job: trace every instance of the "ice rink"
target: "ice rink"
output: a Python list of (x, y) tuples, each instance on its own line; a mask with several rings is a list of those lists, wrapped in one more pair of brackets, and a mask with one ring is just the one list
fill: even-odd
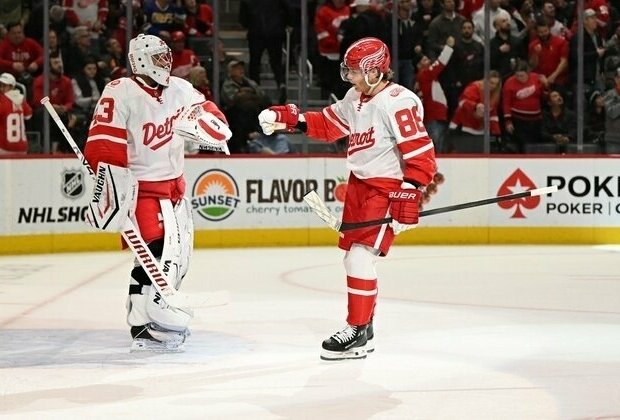
[(620, 247), (605, 246), (555, 247), (546, 246), (396, 247), (379, 264), (379, 300), (375, 321), (375, 351), (364, 360), (329, 362), (319, 360), (321, 341), (345, 325), (346, 297), (342, 252), (335, 247), (198, 250), (182, 290), (191, 294), (208, 293), (214, 306), (197, 310), (184, 354), (128, 353), (130, 341), (124, 306), (132, 257), (128, 252), (0, 257), (0, 419), (285, 419), (620, 419)]

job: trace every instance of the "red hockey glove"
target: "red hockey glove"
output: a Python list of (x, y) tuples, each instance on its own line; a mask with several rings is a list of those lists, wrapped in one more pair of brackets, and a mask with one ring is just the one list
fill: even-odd
[(294, 131), (299, 119), (299, 108), (293, 104), (289, 104), (282, 106), (273, 106), (262, 111), (259, 115), (259, 122), (265, 134), (270, 135), (276, 130), (285, 129), (290, 132)]
[(388, 196), (391, 202), (391, 213), (393, 220), (391, 224), (393, 230), (396, 235), (402, 232), (416, 227), (419, 219), (419, 207), (423, 196), (422, 192), (409, 183), (403, 182), (400, 189), (389, 192)]

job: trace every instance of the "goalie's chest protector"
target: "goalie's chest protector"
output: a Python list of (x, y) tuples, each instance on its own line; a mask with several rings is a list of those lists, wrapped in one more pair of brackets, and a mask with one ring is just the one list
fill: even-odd
[(172, 128), (175, 122), (187, 108), (196, 103), (202, 103), (205, 99), (188, 82), (171, 76), (170, 85), (166, 88), (158, 90), (148, 88), (129, 78), (119, 79), (119, 84), (109, 83), (105, 90), (97, 110), (100, 116), (105, 108), (106, 100), (113, 100), (113, 120), (110, 125), (114, 128), (125, 128), (129, 167), (139, 181), (158, 181), (176, 178), (182, 175), (184, 164), (184, 140), (173, 132)]

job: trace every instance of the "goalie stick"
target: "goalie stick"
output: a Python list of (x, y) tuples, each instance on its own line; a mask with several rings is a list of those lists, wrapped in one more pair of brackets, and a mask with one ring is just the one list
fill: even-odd
[[(340, 232), (389, 223), (393, 220), (391, 217), (363, 222), (353, 222), (349, 223), (340, 221), (327, 207), (315, 190), (310, 190), (303, 198), (313, 211), (334, 230)], [(469, 202), (428, 210), (420, 212), (420, 217), (438, 214), (480, 206), (531, 196), (538, 196), (546, 194), (550, 194), (558, 190), (558, 186), (549, 186), (523, 192), (495, 197)]]
[[(128, 217), (122, 228), (121, 235), (148, 276), (154, 286), (165, 301), (169, 305), (187, 312), (190, 305), (188, 296), (178, 291), (168, 283), (166, 275), (163, 271), (142, 237), (139, 231), (131, 220)], [(92, 179), (96, 177), (95, 173), (82, 152), (62, 121), (50, 102), (49, 97), (44, 97), (40, 102), (45, 107), (56, 124), (68, 142), (72, 149), (88, 172)]]

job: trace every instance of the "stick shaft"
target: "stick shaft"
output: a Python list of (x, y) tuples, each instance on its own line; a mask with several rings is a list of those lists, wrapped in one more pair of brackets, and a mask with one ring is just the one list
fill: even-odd
[[(545, 188), (536, 189), (518, 193), (489, 198), (480, 200), (453, 205), (434, 209), (427, 210), (420, 212), (420, 217), (428, 216), (438, 214), (460, 210), (475, 207), (492, 204), (500, 202), (538, 195), (547, 194), (557, 191), (557, 187), (543, 187)], [(339, 231), (341, 232), (366, 227), (379, 225), (392, 222), (392, 217), (356, 223), (349, 223), (343, 222), (340, 227)]]

